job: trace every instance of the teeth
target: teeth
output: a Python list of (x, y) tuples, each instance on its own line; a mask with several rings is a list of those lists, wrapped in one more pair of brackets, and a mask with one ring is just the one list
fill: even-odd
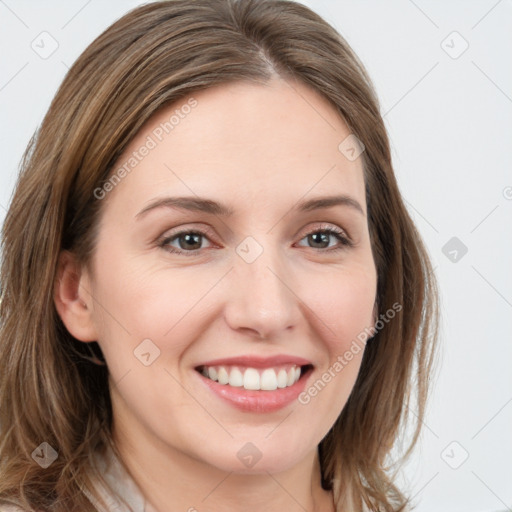
[[(265, 390), (273, 390), (277, 389), (277, 378), (276, 373), (274, 369), (265, 369), (261, 376), (260, 389)], [(299, 376), (300, 374), (300, 368), (299, 370)]]
[(295, 378), (295, 372), (294, 368), (292, 368), (288, 371), (287, 378), (287, 386), (291, 386), (294, 382)]
[(253, 368), (248, 368), (244, 369), (235, 366), (231, 367), (217, 366), (219, 367), (203, 367), (201, 372), (204, 376), (221, 384), (236, 387), (242, 387), (248, 390), (259, 390), (270, 391), (291, 386), (299, 380), (301, 374), (301, 370), (300, 366), (293, 365), (288, 368), (268, 368), (260, 370)]
[(221, 384), (228, 384), (229, 380), (229, 376), (225, 368), (224, 367), (220, 367), (218, 373), (218, 382)]
[(244, 383), (244, 378), (242, 374), (238, 368), (233, 368), (230, 373), (229, 376), (229, 385), (235, 387), (242, 387)]
[(245, 389), (250, 390), (260, 390), (260, 376), (257, 370), (251, 368), (247, 368), (244, 374), (243, 385)]
[(286, 370), (282, 369), (278, 371), (277, 380), (277, 387), (280, 388), (285, 388), (287, 385), (287, 381), (288, 379)]

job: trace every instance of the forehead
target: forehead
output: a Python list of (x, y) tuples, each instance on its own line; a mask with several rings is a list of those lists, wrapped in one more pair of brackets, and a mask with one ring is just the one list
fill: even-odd
[(350, 131), (332, 105), (316, 91), (301, 83), (275, 79), (264, 85), (246, 82), (224, 84), (197, 92), (158, 112), (146, 123), (114, 166), (114, 170), (124, 167), (128, 172), (112, 195), (120, 195), (124, 189), (138, 205), (159, 195), (180, 194), (222, 197), (223, 201), (237, 199), (246, 204), (259, 202), (260, 206), (316, 194), (351, 193), (364, 205), (364, 187), (362, 159), (349, 160), (338, 146), (350, 135)]

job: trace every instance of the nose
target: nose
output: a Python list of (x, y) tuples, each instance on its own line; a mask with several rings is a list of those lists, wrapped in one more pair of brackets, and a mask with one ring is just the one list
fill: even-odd
[(230, 281), (228, 285), (229, 295), (225, 310), (225, 319), (231, 328), (238, 331), (242, 331), (260, 339), (275, 339), (282, 337), (284, 333), (297, 327), (301, 318), (301, 302), (299, 298), (294, 292), (294, 279), (292, 269), (286, 263), (285, 256), (266, 247), (263, 251), (255, 260), (251, 262), (238, 254), (234, 256), (234, 268), (229, 274)]

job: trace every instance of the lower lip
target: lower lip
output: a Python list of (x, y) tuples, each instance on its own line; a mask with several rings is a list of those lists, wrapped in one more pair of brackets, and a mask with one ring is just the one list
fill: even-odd
[(247, 390), (242, 387), (233, 387), (227, 384), (223, 385), (204, 376), (198, 372), (196, 372), (207, 387), (214, 393), (222, 399), (239, 409), (246, 412), (267, 413), (273, 412), (282, 409), (297, 400), (299, 395), (305, 389), (307, 379), (313, 369), (309, 368), (303, 376), (302, 374), (298, 381), (290, 387), (277, 389), (272, 391), (260, 390)]

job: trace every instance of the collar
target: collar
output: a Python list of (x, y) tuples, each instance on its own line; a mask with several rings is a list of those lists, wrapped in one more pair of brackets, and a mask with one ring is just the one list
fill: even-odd
[(109, 447), (106, 453), (103, 457), (98, 452), (95, 456), (96, 467), (104, 478), (116, 493), (126, 501), (130, 508), (117, 497), (112, 494), (98, 478), (93, 479), (95, 488), (107, 504), (106, 510), (88, 491), (83, 491), (99, 512), (110, 512), (114, 510), (117, 512), (150, 512), (141, 491), (121, 462)]

